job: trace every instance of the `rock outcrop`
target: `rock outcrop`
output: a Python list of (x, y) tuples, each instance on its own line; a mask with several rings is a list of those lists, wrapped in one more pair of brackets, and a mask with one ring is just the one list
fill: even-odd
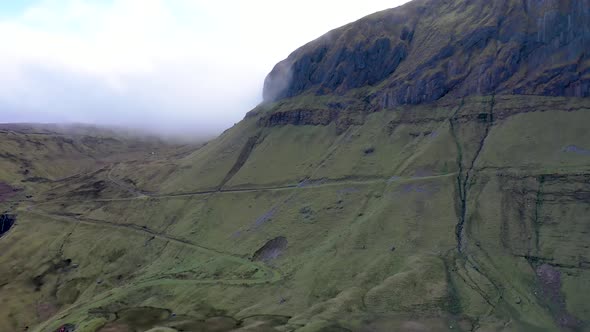
[(294, 109), (296, 110), (281, 111), (273, 113), (266, 117), (261, 118), (259, 122), (262, 125), (266, 127), (280, 126), (289, 124), (294, 125), (327, 125), (333, 121), (338, 117), (339, 110), (331, 109)]
[(282, 236), (280, 236), (270, 240), (263, 246), (255, 252), (252, 258), (253, 261), (265, 261), (267, 262), (275, 259), (279, 257), (284, 251), (287, 248), (288, 242), (286, 238)]

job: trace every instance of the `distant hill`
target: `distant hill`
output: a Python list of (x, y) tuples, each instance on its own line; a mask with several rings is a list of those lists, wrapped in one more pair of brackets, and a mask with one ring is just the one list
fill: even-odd
[(161, 152), (170, 147), (177, 147), (181, 144), (173, 144), (153, 136), (110, 128), (85, 125), (28, 124), (0, 124), (0, 153), (2, 157), (0, 161), (0, 181), (19, 186), (25, 183), (46, 183), (76, 174), (98, 169), (118, 160), (132, 160), (136, 158), (142, 159), (150, 156), (152, 152)]

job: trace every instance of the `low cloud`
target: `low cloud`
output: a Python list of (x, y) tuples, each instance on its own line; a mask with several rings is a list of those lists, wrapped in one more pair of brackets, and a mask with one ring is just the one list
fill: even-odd
[(329, 30), (377, 10), (398, 5), (404, 1), (378, 1), (355, 6), (336, 1), (321, 2), (305, 0), (288, 4), (274, 1), (138, 0), (83, 1), (79, 0), (44, 0), (36, 3), (0, 20), (0, 39), (3, 45), (0, 55), (0, 122), (77, 122), (136, 127), (166, 133), (209, 135), (219, 132), (241, 119), (245, 113), (261, 101), (264, 78), (274, 65), (297, 47)]

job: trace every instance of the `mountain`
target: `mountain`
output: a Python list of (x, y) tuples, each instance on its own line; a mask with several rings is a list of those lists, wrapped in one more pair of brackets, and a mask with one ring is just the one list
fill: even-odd
[(587, 54), (590, 44), (590, 1), (531, 1), (511, 0), (490, 2), (482, 0), (468, 1), (446, 1), (416, 0), (396, 9), (381, 12), (335, 30), (299, 49), (275, 67), (266, 80), (264, 92), (265, 99), (270, 101), (306, 94), (327, 95), (348, 93), (355, 89), (364, 90), (360, 93), (372, 102), (374, 109), (436, 101), (446, 96), (454, 98), (475, 95), (528, 95), (590, 97), (590, 60)]
[[(590, 303), (587, 288), (590, 278), (590, 248), (587, 237), (590, 230), (590, 118), (589, 79), (590, 0), (549, 1), (417, 0), (400, 7), (380, 12), (333, 31), (299, 49), (275, 67), (264, 84), (265, 101), (219, 137), (203, 145), (156, 145), (121, 137), (111, 144), (86, 144), (80, 137), (59, 150), (59, 132), (43, 136), (15, 130), (0, 139), (0, 153), (15, 155), (0, 178), (2, 221), (10, 226), (0, 239), (0, 330), (56, 331), (59, 327), (87, 331), (590, 331)], [(33, 160), (35, 178), (48, 164), (47, 180), (37, 184), (21, 171), (19, 160)], [(53, 170), (49, 151), (60, 151), (60, 171)]]

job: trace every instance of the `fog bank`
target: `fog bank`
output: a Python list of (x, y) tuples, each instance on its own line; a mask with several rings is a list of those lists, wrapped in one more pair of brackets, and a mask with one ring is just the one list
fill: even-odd
[(296, 48), (332, 29), (376, 11), (396, 6), (407, 1), (387, 1), (381, 0), (357, 2), (303, 0), (295, 2), (274, 1), (138, 0), (61, 0), (40, 0), (0, 5), (0, 39), (4, 45), (0, 56), (0, 122), (18, 122), (83, 123), (132, 127), (168, 134), (206, 136), (218, 133), (236, 123), (252, 108), (260, 102), (264, 78), (274, 65)]

